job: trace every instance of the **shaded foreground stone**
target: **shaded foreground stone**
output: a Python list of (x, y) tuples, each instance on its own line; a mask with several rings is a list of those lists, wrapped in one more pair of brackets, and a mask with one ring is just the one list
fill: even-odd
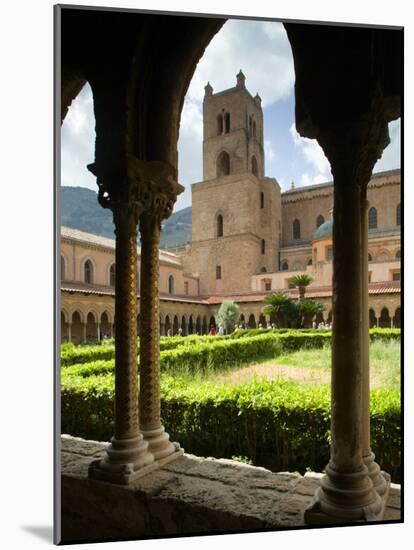
[[(298, 474), (286, 472), (278, 473), (226, 459), (202, 458), (187, 454), (160, 469), (145, 476), (128, 485), (121, 486), (88, 478), (88, 467), (91, 461), (101, 458), (108, 444), (63, 435), (62, 442), (62, 542), (114, 538), (155, 537), (185, 534), (202, 534), (249, 530), (276, 529), (304, 526), (304, 510), (310, 503), (317, 488), (321, 474), (316, 473)], [(385, 521), (400, 521), (400, 485), (391, 484), (390, 495), (384, 517)]]

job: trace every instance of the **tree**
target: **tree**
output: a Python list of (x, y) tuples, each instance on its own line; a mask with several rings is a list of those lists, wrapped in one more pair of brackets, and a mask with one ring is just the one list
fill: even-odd
[(227, 332), (233, 332), (235, 324), (240, 315), (240, 308), (237, 304), (232, 301), (227, 300), (223, 301), (221, 305), (217, 315), (218, 323), (224, 327)]
[(266, 296), (264, 300), (266, 304), (263, 310), (263, 314), (270, 316), (270, 318), (276, 322), (279, 328), (290, 326), (295, 320), (297, 316), (296, 307), (294, 301), (289, 296), (282, 292), (277, 292)]
[(300, 326), (305, 328), (310, 326), (313, 318), (317, 315), (323, 312), (325, 308), (323, 304), (309, 299), (302, 299), (297, 302), (296, 306), (300, 320)]
[(298, 288), (299, 294), (299, 300), (303, 300), (305, 296), (306, 288), (313, 280), (313, 278), (309, 275), (305, 273), (304, 274), (300, 274), (293, 277), (289, 279), (289, 283), (293, 285)]

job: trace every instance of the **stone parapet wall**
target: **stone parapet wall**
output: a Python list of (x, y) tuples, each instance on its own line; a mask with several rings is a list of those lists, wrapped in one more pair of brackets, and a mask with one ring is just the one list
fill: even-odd
[[(189, 534), (206, 534), (267, 529), (272, 530), (303, 526), (303, 511), (311, 501), (321, 474), (310, 473), (303, 476), (290, 472), (273, 473), (268, 470), (225, 459), (202, 458), (187, 454), (159, 470), (147, 475), (128, 486), (115, 485), (87, 478), (88, 463), (102, 455), (107, 444), (64, 435), (61, 440), (62, 502), (62, 539), (66, 542), (89, 540), (142, 538)], [(385, 520), (400, 521), (400, 485), (392, 485)]]

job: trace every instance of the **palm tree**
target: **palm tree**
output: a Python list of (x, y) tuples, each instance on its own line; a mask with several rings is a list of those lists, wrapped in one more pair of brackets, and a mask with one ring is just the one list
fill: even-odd
[(305, 273), (304, 274), (300, 274), (293, 277), (288, 282), (298, 288), (299, 294), (299, 300), (303, 300), (305, 296), (306, 288), (312, 281), (313, 283), (313, 278), (309, 275)]
[(311, 326), (312, 319), (324, 311), (325, 308), (323, 304), (309, 299), (304, 299), (298, 301), (296, 305), (298, 313), (300, 317), (300, 326), (306, 328), (307, 326)]
[(266, 304), (263, 309), (263, 313), (269, 316), (276, 321), (278, 327), (282, 327), (287, 326), (290, 321), (296, 316), (296, 310), (294, 302), (289, 296), (282, 292), (278, 292), (266, 296), (264, 300)]

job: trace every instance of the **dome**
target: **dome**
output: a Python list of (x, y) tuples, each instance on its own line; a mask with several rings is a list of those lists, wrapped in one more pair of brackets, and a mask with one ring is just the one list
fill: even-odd
[(332, 220), (328, 220), (319, 226), (313, 234), (313, 240), (318, 240), (324, 238), (332, 237), (333, 231), (333, 222)]

